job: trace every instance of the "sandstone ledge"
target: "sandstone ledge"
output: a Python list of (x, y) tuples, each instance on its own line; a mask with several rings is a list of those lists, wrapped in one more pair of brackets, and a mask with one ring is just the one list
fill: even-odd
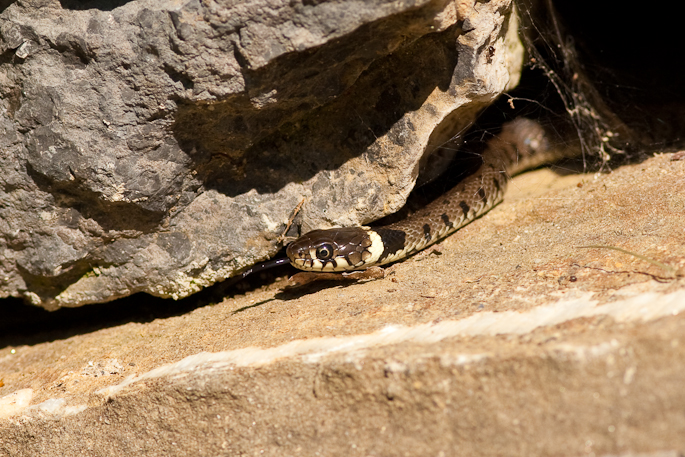
[(685, 163), (661, 154), (640, 164), (624, 167), (608, 175), (556, 175), (547, 169), (517, 177), (505, 204), (427, 253), (393, 267), (387, 279), (348, 286), (327, 285), (296, 295), (279, 292), (282, 282), (177, 316), (145, 322), (104, 325), (98, 330), (17, 347), (6, 341), (0, 352), (0, 455), (502, 455), (676, 455), (685, 448), (684, 341), (684, 280), (636, 258), (608, 250), (575, 248), (587, 244), (614, 245), (682, 269), (685, 265), (682, 216), (685, 205)]

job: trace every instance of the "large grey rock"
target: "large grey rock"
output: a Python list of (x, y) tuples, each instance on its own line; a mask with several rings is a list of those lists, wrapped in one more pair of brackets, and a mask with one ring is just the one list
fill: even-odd
[(260, 0), (246, 2), (148, 1), (85, 3), (91, 10), (68, 1), (28, 0), (10, 4), (0, 14), (0, 250), (0, 296), (17, 296), (48, 309), (107, 301), (141, 291), (162, 297), (182, 298), (278, 251), (278, 239), (298, 202), (305, 201), (290, 234), (318, 227), (367, 223), (399, 209), (414, 185), (422, 159), (466, 125), (501, 92), (516, 85), (523, 57), (515, 11), (509, 0), (473, 4), (460, 1), (351, 1), (323, 2)]

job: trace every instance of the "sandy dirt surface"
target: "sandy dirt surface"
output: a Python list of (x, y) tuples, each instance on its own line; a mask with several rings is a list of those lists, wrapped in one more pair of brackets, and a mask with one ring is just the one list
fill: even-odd
[[(369, 407), (339, 414), (340, 423), (358, 430), (360, 455), (390, 455), (372, 447), (383, 440), (361, 416), (382, 410), (389, 446), (400, 445), (400, 436), (413, 437), (414, 444), (402, 444), (408, 455), (421, 455), (421, 441), (437, 453), (457, 449), (489, 455), (577, 455), (685, 450), (685, 418), (677, 411), (685, 402), (677, 382), (685, 373), (684, 343), (685, 318), (676, 312), (647, 319), (614, 311), (606, 314), (578, 313), (545, 321), (535, 311), (558, 301), (583, 300), (597, 308), (643, 296), (664, 297), (682, 292), (685, 284), (685, 160), (674, 161), (668, 153), (604, 174), (558, 174), (547, 168), (515, 177), (504, 203), (436, 246), (388, 269), (385, 279), (356, 283), (324, 282), (285, 292), (286, 277), (211, 305), (186, 300), (181, 306), (139, 295), (123, 302), (39, 315), (32, 331), (32, 315), (12, 304), (0, 340), (0, 399), (26, 388), (32, 393), (25, 408), (60, 397), (87, 410), (58, 419), (78, 431), (79, 416), (111, 407), (98, 390), (198, 353), (291, 347), (286, 344), (322, 338), (345, 338), (377, 334), (390, 326), (446, 329), (445, 322), (475, 322), (474, 330), (460, 330), (434, 342), (370, 345), (365, 352), (386, 363), (378, 376), (387, 381), (389, 359), (411, 365), (412, 360), (488, 354), (476, 369), (460, 374), (463, 384), (421, 398), (432, 381), (450, 377), (427, 369), (406, 381), (416, 391), (404, 408), (386, 410), (393, 399), (363, 403)], [(43, 416), (20, 420), (23, 406), (0, 420), (0, 452), (12, 450), (9, 439), (30, 447), (47, 422)], [(436, 404), (476, 390), (481, 399), (462, 400), (460, 418), (445, 413), (444, 420), (459, 423), (438, 437), (426, 431)], [(303, 432), (299, 444), (263, 444), (269, 455), (291, 455), (315, 438)], [(253, 382), (277, 383), (280, 375), (292, 379), (292, 368), (283, 367), (290, 355), (269, 366), (273, 376)], [(329, 438), (331, 454), (343, 454), (344, 440), (319, 423)], [(659, 266), (635, 256), (603, 248), (580, 248), (593, 244), (625, 249), (671, 267)], [(303, 377), (342, 362), (333, 359), (303, 368)], [(582, 355), (567, 348), (589, 348), (606, 346), (605, 357)], [(141, 383), (124, 397), (130, 399), (156, 390)], [(531, 316), (532, 326), (517, 327), (515, 316)], [(372, 377), (349, 385), (350, 390), (379, 381)], [(252, 432), (243, 431), (245, 443), (256, 442)], [(505, 331), (489, 330), (486, 321), (503, 327)], [(491, 417), (478, 409), (479, 402), (490, 408)], [(407, 421), (424, 424), (424, 428), (412, 430)], [(302, 428), (315, 427), (302, 418)], [(229, 448), (236, 452), (237, 435)], [(672, 306), (682, 306), (683, 295)], [(239, 449), (249, 454), (249, 443)]]

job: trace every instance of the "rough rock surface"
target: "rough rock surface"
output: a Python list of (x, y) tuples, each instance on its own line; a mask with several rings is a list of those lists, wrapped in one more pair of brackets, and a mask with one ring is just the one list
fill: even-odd
[(292, 230), (367, 223), (399, 209), (414, 184), (421, 159), (466, 125), (501, 92), (516, 85), (524, 54), (517, 35), (518, 23), (509, 0), (472, 3), (444, 0), (311, 2), (282, 0), (224, 1), (94, 1), (20, 0), (0, 12), (0, 296), (18, 296), (47, 309), (101, 302), (143, 291), (161, 297), (181, 298), (225, 278), (245, 266), (273, 255), (279, 248), (277, 240), (299, 201), (306, 201)]
[[(21, 312), (19, 307), (0, 321), (0, 456), (114, 455), (185, 456), (191, 455), (490, 456), (624, 456), (679, 457), (685, 449), (685, 340), (685, 231), (685, 162), (667, 154), (602, 175), (559, 175), (544, 169), (515, 178), (505, 202), (431, 251), (395, 265), (385, 279), (349, 285), (319, 285), (297, 293), (280, 292), (283, 281), (214, 305), (190, 308), (163, 318), (166, 304), (137, 313), (151, 298), (142, 294), (126, 315), (120, 305), (107, 316), (76, 318), (108, 307), (69, 309), (45, 314), (49, 332), (36, 332), (36, 322), (5, 324)], [(588, 244), (609, 245), (632, 251), (670, 266), (673, 272), (632, 255), (604, 249), (578, 249)], [(51, 323), (61, 315), (68, 316), (69, 328)]]

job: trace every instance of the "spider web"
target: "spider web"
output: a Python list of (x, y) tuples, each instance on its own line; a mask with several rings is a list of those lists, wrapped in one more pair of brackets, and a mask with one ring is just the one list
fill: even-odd
[(605, 170), (613, 154), (625, 154), (635, 141), (633, 133), (623, 122), (605, 103), (598, 91), (588, 78), (577, 52), (574, 37), (567, 33), (551, 0), (544, 0), (538, 3), (526, 2), (520, 5), (523, 27), (522, 39), (527, 50), (530, 69), (541, 71), (553, 86), (575, 131), (585, 161), (588, 156), (597, 155), (601, 161), (600, 171)]

